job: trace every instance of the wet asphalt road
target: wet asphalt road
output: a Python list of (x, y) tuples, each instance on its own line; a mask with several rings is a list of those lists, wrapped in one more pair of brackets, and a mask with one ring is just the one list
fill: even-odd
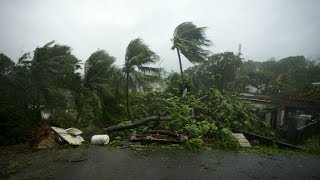
[(9, 177), (9, 179), (24, 179), (28, 178), (59, 179), (155, 179), (320, 179), (320, 157), (283, 155), (269, 155), (253, 153), (237, 152), (204, 152), (199, 154), (180, 150), (160, 150), (147, 155), (123, 149), (116, 149), (112, 150), (102, 147), (91, 147), (89, 148), (82, 148), (62, 150), (52, 150), (36, 152), (35, 153), (20, 155), (25, 157), (14, 156), (17, 158), (29, 158), (27, 167), (21, 170), (16, 174)]

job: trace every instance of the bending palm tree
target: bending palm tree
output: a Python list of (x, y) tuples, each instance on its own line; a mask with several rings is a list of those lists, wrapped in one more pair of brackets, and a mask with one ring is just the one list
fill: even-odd
[(116, 69), (114, 65), (112, 64), (115, 62), (115, 58), (109, 55), (106, 51), (102, 50), (97, 50), (99, 51), (94, 52), (85, 63), (84, 71), (84, 85), (85, 87), (90, 89), (96, 93), (96, 94), (100, 94), (98, 92), (99, 87), (100, 87), (107, 84), (113, 79), (112, 76), (115, 73)]
[(209, 53), (209, 51), (208, 50), (204, 50), (203, 47), (207, 47), (211, 45), (211, 41), (206, 38), (204, 30), (205, 32), (206, 27), (198, 27), (191, 22), (184, 22), (177, 26), (175, 29), (172, 41), (173, 41), (173, 43), (172, 50), (176, 49), (177, 50), (178, 58), (179, 58), (180, 70), (182, 78), (182, 88), (184, 85), (184, 79), (181, 61), (180, 52), (191, 62), (193, 63), (197, 63), (205, 61)]
[(126, 90), (127, 112), (130, 116), (129, 105), (129, 86), (135, 89), (138, 86), (144, 88), (149, 87), (150, 83), (160, 78), (158, 75), (161, 69), (159, 68), (149, 67), (145, 65), (156, 63), (159, 59), (159, 57), (156, 53), (149, 49), (147, 45), (143, 43), (142, 39), (138, 38), (131, 41), (126, 49), (124, 71), (126, 78), (127, 85)]
[(121, 70), (116, 67), (113, 63), (115, 62), (115, 58), (109, 55), (106, 51), (102, 50), (97, 50), (99, 51), (94, 52), (85, 63), (83, 84), (84, 88), (90, 92), (92, 92), (95, 97), (99, 99), (103, 112), (104, 116), (108, 116), (107, 118), (112, 119), (109, 112), (113, 108), (117, 108), (117, 106), (120, 102), (123, 93), (120, 91), (124, 88), (123, 82), (123, 78)]

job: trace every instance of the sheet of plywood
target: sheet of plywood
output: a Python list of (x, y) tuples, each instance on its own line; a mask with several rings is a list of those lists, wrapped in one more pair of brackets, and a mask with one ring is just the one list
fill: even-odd
[(55, 127), (51, 126), (52, 129), (61, 137), (70, 144), (75, 145), (81, 145), (84, 140), (81, 136), (75, 136), (71, 135), (64, 129), (57, 127)]
[(232, 133), (232, 134), (239, 142), (242, 147), (251, 147), (250, 143), (249, 142), (246, 138), (242, 133)]

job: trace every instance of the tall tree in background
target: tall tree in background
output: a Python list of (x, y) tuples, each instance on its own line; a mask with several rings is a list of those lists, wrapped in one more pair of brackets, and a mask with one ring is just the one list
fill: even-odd
[(113, 64), (115, 62), (115, 58), (109, 55), (106, 51), (102, 50), (98, 50), (92, 54), (91, 55), (85, 63), (84, 76), (84, 81), (83, 83), (86, 88), (88, 88), (94, 92), (98, 97), (101, 92), (101, 90), (105, 85), (109, 84), (112, 79), (112, 75), (116, 72), (116, 69)]
[(55, 45), (53, 40), (52, 42), (46, 44), (45, 46), (38, 48), (34, 51), (34, 55), (30, 63), (31, 63), (30, 69), (31, 71), (31, 78), (33, 85), (37, 87), (40, 93), (41, 97), (38, 105), (46, 106), (47, 109), (50, 109), (59, 107), (62, 109), (67, 106), (66, 100), (70, 100), (70, 91), (74, 91), (80, 88), (80, 73), (76, 72), (80, 67), (79, 61), (71, 52), (71, 48), (68, 46), (56, 44)]
[[(30, 130), (41, 122), (41, 110), (50, 110), (54, 114), (64, 111), (69, 108), (72, 101), (71, 93), (80, 87), (80, 75), (75, 71), (80, 67), (79, 62), (76, 57), (72, 55), (70, 47), (51, 42), (42, 47), (37, 47), (32, 58), (29, 54), (25, 54), (20, 58), (16, 64), (7, 57), (0, 55), (1, 60), (0, 67), (0, 82), (1, 86), (0, 91), (1, 96), (0, 101), (0, 116), (3, 121), (0, 124), (0, 138), (8, 139), (3, 144), (9, 144), (15, 142), (19, 142)], [(70, 119), (62, 119), (67, 122)]]
[[(99, 106), (92, 110), (94, 115), (102, 111), (102, 117), (95, 116), (90, 118), (92, 119), (95, 117), (100, 120), (103, 119), (112, 119), (113, 117), (111, 112), (118, 108), (122, 98), (122, 85), (124, 81), (121, 70), (117, 68), (114, 64), (115, 58), (109, 55), (106, 51), (102, 50), (98, 50), (92, 54), (85, 63), (83, 84), (84, 90), (79, 94), (82, 96), (88, 96), (89, 98), (83, 98), (79, 97), (77, 102), (78, 117), (81, 117), (81, 114), (86, 115), (93, 115), (86, 113), (87, 109), (87, 104), (95, 104), (96, 107), (98, 105), (94, 103), (98, 98)], [(88, 99), (88, 102), (83, 102), (84, 99)], [(118, 109), (117, 111), (119, 115), (120, 110)], [(98, 112), (97, 109), (102, 109)]]
[(152, 82), (159, 79), (159, 73), (161, 69), (147, 66), (147, 65), (155, 63), (159, 60), (159, 56), (154, 52), (139, 38), (138, 38), (131, 41), (127, 47), (125, 57), (125, 64), (123, 70), (125, 74), (126, 80), (126, 100), (127, 112), (130, 116), (129, 103), (129, 93), (130, 85), (134, 90), (137, 86), (145, 88)]
[(208, 60), (195, 66), (188, 68), (185, 72), (189, 75), (194, 79), (194, 86), (198, 88), (203, 90), (208, 89), (214, 87), (220, 90), (220, 91), (224, 90), (226, 84), (235, 80), (237, 68), (241, 65), (242, 61), (240, 57), (232, 52), (226, 52), (222, 53), (212, 54), (208, 59)]
[(197, 63), (205, 61), (209, 53), (209, 51), (208, 50), (204, 50), (203, 47), (208, 47), (211, 45), (211, 41), (207, 39), (205, 35), (205, 31), (206, 27), (198, 27), (191, 22), (184, 22), (177, 26), (175, 29), (172, 41), (173, 41), (172, 51), (173, 50), (177, 50), (178, 57), (179, 61), (181, 75), (182, 81), (182, 86), (185, 86), (184, 85), (184, 79), (181, 60), (180, 52), (192, 63)]

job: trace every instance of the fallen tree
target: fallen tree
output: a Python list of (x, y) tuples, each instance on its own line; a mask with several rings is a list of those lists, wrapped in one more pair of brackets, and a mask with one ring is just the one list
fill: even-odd
[(119, 123), (121, 124), (110, 126), (108, 127), (103, 129), (104, 132), (109, 133), (116, 131), (120, 131), (126, 129), (130, 129), (135, 128), (141, 126), (150, 122), (167, 121), (172, 119), (172, 117), (170, 116), (162, 116), (164, 117), (158, 116), (152, 116), (145, 118), (135, 121), (131, 123), (127, 124)]

